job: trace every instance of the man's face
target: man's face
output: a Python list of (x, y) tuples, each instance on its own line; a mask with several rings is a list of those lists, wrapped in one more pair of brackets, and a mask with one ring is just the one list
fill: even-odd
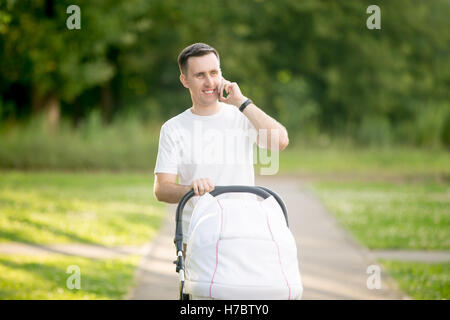
[(187, 75), (181, 74), (180, 79), (184, 86), (189, 89), (194, 104), (204, 106), (215, 104), (218, 99), (218, 90), (220, 83), (221, 85), (222, 77), (219, 61), (214, 53), (210, 53), (199, 57), (190, 57), (187, 62)]

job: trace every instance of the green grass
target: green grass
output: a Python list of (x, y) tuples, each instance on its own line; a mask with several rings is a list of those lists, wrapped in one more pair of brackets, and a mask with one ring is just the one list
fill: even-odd
[(45, 244), (60, 243), (76, 243), (95, 244), (108, 246), (123, 245), (138, 245), (148, 242), (150, 238), (159, 228), (163, 212), (163, 205), (157, 202), (153, 194), (153, 174), (72, 173), (0, 172), (0, 242), (16, 241)]
[[(393, 181), (317, 181), (313, 183), (312, 188), (330, 212), (334, 214), (339, 222), (363, 245), (371, 249), (443, 250), (450, 250), (450, 184), (445, 181), (423, 180), (419, 179), (414, 182)], [(390, 276), (397, 281), (401, 289), (414, 299), (450, 299), (450, 264), (446, 263), (438, 264), (411, 262), (402, 262), (382, 260), (381, 262)]]
[[(74, 299), (78, 300), (91, 299), (122, 299), (127, 293), (133, 283), (134, 272), (139, 262), (139, 256), (129, 256), (122, 258), (103, 260), (95, 260), (77, 257), (70, 257), (58, 255), (44, 256), (22, 256), (0, 255), (0, 299), (17, 300), (15, 299), (26, 300), (30, 299), (39, 300), (47, 300)], [(66, 285), (74, 283), (71, 277), (75, 272), (68, 270), (68, 266), (79, 266), (80, 276), (80, 290)]]
[(448, 183), (429, 182), (423, 183), (352, 181), (322, 181), (313, 183), (313, 188), (329, 211), (335, 214), (339, 222), (345, 227), (365, 246), (371, 249), (381, 249), (392, 248), (401, 249), (450, 250), (450, 187)]
[(356, 148), (336, 145), (325, 148), (309, 147), (289, 147), (280, 153), (280, 169), (279, 173), (283, 174), (326, 175), (330, 175), (357, 177), (383, 178), (394, 177), (429, 178), (450, 178), (450, 152), (440, 149), (424, 149), (400, 147), (388, 147)]
[[(1, 171), (0, 176), (0, 242), (20, 242), (40, 244), (82, 243), (108, 246), (125, 245), (139, 245), (149, 242), (160, 226), (164, 212), (164, 206), (153, 197), (153, 174), (137, 174), (89, 172), (66, 173), (60, 172), (29, 172)], [(0, 255), (0, 299), (122, 299), (133, 284), (133, 275), (141, 257), (134, 255), (113, 259), (92, 259), (54, 254), (37, 256), (17, 255)], [(66, 274), (67, 268), (72, 265), (79, 266), (81, 273), (81, 289), (70, 289), (65, 285), (70, 274)]]
[(60, 170), (102, 170), (106, 169), (119, 171), (140, 170), (151, 170), (155, 163), (158, 144), (160, 125), (149, 123), (144, 123), (136, 117), (121, 117), (109, 125), (104, 125), (98, 113), (93, 113), (89, 119), (75, 128), (66, 121), (61, 121), (58, 128), (53, 131), (49, 129), (44, 118), (35, 117), (28, 122), (5, 127), (4, 124), (0, 124), (0, 168), (12, 169), (39, 170), (55, 169)]
[(431, 263), (405, 262), (380, 260), (387, 271), (398, 283), (401, 289), (402, 289), (410, 296), (415, 299), (437, 300), (450, 299), (450, 263)]

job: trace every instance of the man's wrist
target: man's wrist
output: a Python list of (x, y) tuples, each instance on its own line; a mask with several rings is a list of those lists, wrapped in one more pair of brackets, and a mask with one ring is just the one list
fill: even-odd
[(245, 108), (250, 104), (252, 103), (252, 100), (251, 99), (247, 99), (239, 108), (240, 111), (243, 112), (244, 112)]
[(249, 99), (248, 98), (244, 96), (243, 95), (242, 100), (241, 98), (235, 106), (238, 108), (245, 102)]

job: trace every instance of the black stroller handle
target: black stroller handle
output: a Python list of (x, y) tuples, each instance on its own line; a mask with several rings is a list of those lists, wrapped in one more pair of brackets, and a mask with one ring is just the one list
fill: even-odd
[[(266, 199), (271, 196), (275, 198), (281, 208), (285, 218), (287, 226), (289, 226), (288, 221), (287, 211), (285, 206), (282, 200), (276, 193), (269, 189), (261, 186), (253, 186), (234, 185), (230, 186), (217, 186), (209, 193), (213, 196), (217, 196), (224, 193), (252, 193)], [(185, 206), (188, 201), (195, 195), (193, 189), (192, 189), (184, 195), (180, 201), (177, 207), (176, 214), (176, 232), (174, 241), (176, 246), (177, 254), (179, 251), (183, 251), (182, 240), (183, 242), (182, 217), (182, 213)], [(177, 267), (177, 272), (179, 271)]]

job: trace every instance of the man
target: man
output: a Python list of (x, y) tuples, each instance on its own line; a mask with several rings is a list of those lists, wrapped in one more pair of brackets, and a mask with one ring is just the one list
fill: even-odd
[[(154, 193), (159, 201), (176, 204), (191, 188), (197, 197), (213, 190), (215, 185), (254, 185), (253, 145), (256, 141), (260, 147), (278, 151), (285, 149), (289, 142), (287, 132), (284, 127), (257, 107), (250, 99), (243, 95), (237, 83), (226, 80), (222, 77), (219, 54), (216, 50), (207, 44), (197, 43), (186, 47), (179, 55), (180, 81), (191, 93), (192, 107), (164, 123), (161, 129), (158, 153), (155, 169)], [(186, 232), (194, 204), (194, 198), (186, 205), (183, 217), (183, 230)], [(252, 135), (248, 133), (252, 130), (258, 134)], [(182, 242), (187, 243), (187, 235)], [(262, 130), (266, 134), (259, 134)]]

